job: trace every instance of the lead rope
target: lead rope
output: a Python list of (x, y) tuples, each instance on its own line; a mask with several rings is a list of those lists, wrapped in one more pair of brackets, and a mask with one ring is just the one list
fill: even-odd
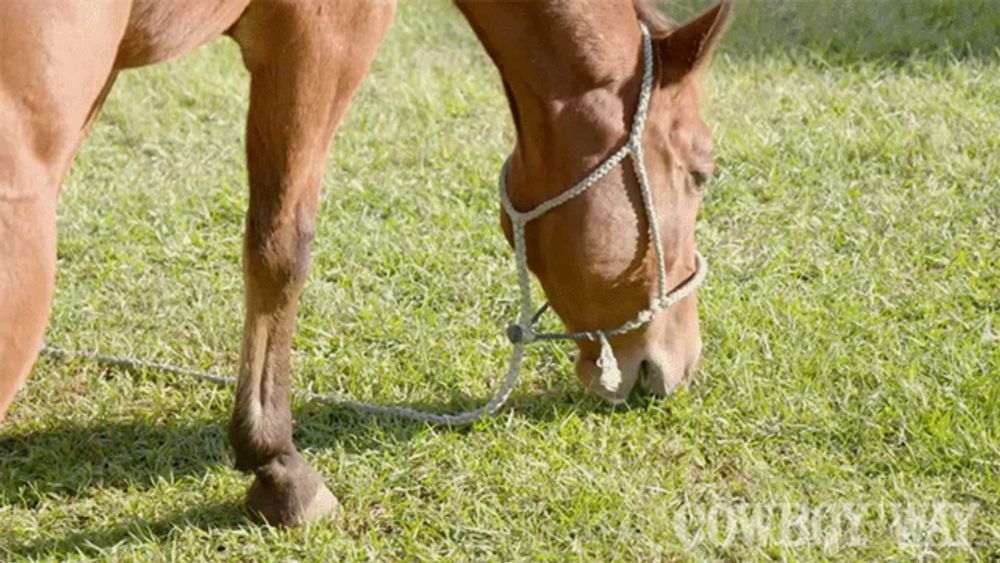
[[(295, 397), (332, 403), (364, 413), (393, 416), (445, 426), (461, 426), (470, 424), (487, 415), (492, 416), (506, 403), (517, 381), (526, 344), (539, 340), (598, 340), (601, 344), (601, 353), (598, 364), (602, 371), (600, 382), (605, 389), (614, 392), (620, 384), (621, 374), (608, 339), (634, 330), (651, 322), (655, 315), (691, 294), (705, 279), (707, 267), (703, 258), (696, 252), (696, 273), (669, 294), (666, 289), (666, 270), (658, 224), (643, 158), (641, 143), (652, 89), (653, 74), (652, 45), (648, 29), (640, 23), (643, 37), (643, 79), (633, 124), (627, 142), (585, 178), (570, 189), (526, 212), (517, 212), (509, 198), (506, 187), (506, 178), (509, 161), (502, 168), (499, 183), (501, 202), (513, 225), (515, 259), (521, 296), (518, 322), (507, 327), (507, 335), (514, 348), (506, 375), (500, 387), (488, 402), (479, 408), (454, 414), (438, 414), (400, 406), (385, 406), (353, 400), (337, 395), (292, 388), (291, 393)], [(632, 157), (633, 166), (637, 176), (649, 228), (650, 240), (655, 252), (658, 277), (657, 297), (652, 300), (649, 308), (641, 312), (633, 319), (614, 329), (599, 331), (568, 333), (540, 333), (533, 329), (548, 307), (547, 303), (536, 311), (531, 298), (531, 288), (527, 265), (524, 233), (526, 224), (587, 191), (628, 156)], [(115, 367), (144, 369), (185, 376), (214, 383), (232, 385), (238, 382), (238, 378), (129, 357), (73, 351), (47, 343), (40, 352), (45, 356), (69, 359), (84, 359)]]
[[(291, 388), (291, 395), (301, 399), (323, 401), (363, 413), (388, 416), (393, 416), (445, 426), (462, 426), (470, 424), (487, 414), (492, 415), (507, 401), (516, 382), (524, 352), (524, 344), (515, 344), (507, 374), (501, 386), (490, 401), (476, 409), (455, 414), (438, 414), (400, 406), (385, 406), (349, 399), (337, 394), (320, 393), (309, 390)], [(239, 381), (236, 377), (224, 375), (129, 357), (68, 350), (58, 346), (46, 344), (40, 352), (45, 356), (64, 359), (84, 359), (108, 366), (131, 369), (142, 369), (190, 377), (199, 380), (224, 385), (234, 385)]]

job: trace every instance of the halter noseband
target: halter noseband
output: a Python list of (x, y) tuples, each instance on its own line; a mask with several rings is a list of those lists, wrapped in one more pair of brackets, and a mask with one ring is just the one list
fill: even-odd
[[(707, 273), (707, 265), (703, 257), (695, 250), (696, 272), (679, 286), (668, 292), (666, 285), (666, 269), (658, 223), (644, 161), (642, 141), (652, 89), (654, 71), (652, 41), (647, 27), (640, 23), (643, 43), (643, 74), (641, 88), (633, 122), (627, 141), (587, 176), (569, 189), (527, 211), (518, 211), (511, 202), (506, 184), (509, 159), (503, 164), (499, 180), (499, 192), (503, 207), (512, 222), (515, 258), (521, 297), (519, 320), (507, 328), (507, 336), (515, 346), (515, 355), (520, 357), (520, 349), (525, 344), (538, 340), (600, 340), (601, 352), (597, 365), (601, 370), (600, 384), (607, 392), (616, 392), (621, 382), (621, 374), (608, 339), (630, 332), (650, 323), (656, 314), (672, 306), (692, 293), (703, 283)], [(548, 307), (547, 303), (536, 311), (532, 302), (525, 246), (525, 225), (584, 193), (630, 156), (639, 185), (657, 265), (658, 291), (647, 309), (640, 312), (632, 319), (614, 329), (577, 332), (547, 333), (534, 331), (537, 322)]]

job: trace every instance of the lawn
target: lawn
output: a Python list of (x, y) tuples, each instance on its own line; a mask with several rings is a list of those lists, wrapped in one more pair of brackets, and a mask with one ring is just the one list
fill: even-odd
[[(705, 115), (714, 128), (720, 175), (708, 192), (698, 228), (699, 247), (712, 269), (700, 296), (705, 350), (697, 385), (664, 400), (639, 395), (617, 410), (585, 395), (572, 372), (572, 347), (562, 343), (531, 348), (520, 385), (501, 415), (460, 431), (361, 415), (320, 402), (295, 401), (296, 441), (345, 505), (344, 524), (283, 531), (255, 525), (239, 507), (250, 478), (233, 469), (224, 431), (232, 390), (155, 372), (103, 368), (86, 361), (40, 360), (0, 434), (0, 558), (133, 560), (394, 559), (827, 559), (1000, 558), (1000, 56), (1000, 13), (993, 0), (743, 1), (708, 79)], [(516, 313), (516, 285), (510, 251), (499, 230), (495, 178), (512, 142), (512, 128), (496, 72), (457, 11), (441, 1), (408, 0), (404, 4), (339, 134), (328, 165), (312, 272), (303, 297), (294, 355), (296, 386), (378, 402), (449, 411), (477, 406), (497, 384), (509, 351), (501, 330)], [(58, 286), (47, 339), (71, 348), (125, 354), (230, 373), (235, 369), (242, 321), (241, 235), (246, 196), (242, 135), (248, 82), (234, 43), (221, 39), (173, 63), (123, 74), (70, 174), (61, 199)], [(707, 534), (694, 543), (681, 516), (702, 507), (842, 506), (847, 502), (867, 507), (855, 543), (755, 541)], [(877, 513), (944, 504), (974, 510), (962, 545), (944, 545), (940, 535), (909, 536)], [(680, 20), (693, 14), (689, 0), (669, 11)]]

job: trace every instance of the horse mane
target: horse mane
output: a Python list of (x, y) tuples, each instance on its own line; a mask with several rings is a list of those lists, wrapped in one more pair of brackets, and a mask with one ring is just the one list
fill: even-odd
[(652, 0), (633, 0), (634, 8), (640, 21), (648, 27), (653, 37), (662, 37), (668, 35), (676, 26), (673, 22), (660, 12), (655, 6)]

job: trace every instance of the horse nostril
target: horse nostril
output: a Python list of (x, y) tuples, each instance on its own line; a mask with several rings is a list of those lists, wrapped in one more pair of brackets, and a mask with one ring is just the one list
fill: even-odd
[(651, 370), (649, 360), (643, 360), (640, 364), (639, 369), (638, 380), (642, 389), (648, 392), (651, 388)]
[(645, 376), (644, 380), (647, 391), (656, 395), (664, 396), (672, 394), (681, 384), (684, 379), (687, 367), (686, 362), (681, 362), (671, 353), (661, 350), (652, 352), (643, 363), (645, 367)]
[(660, 371), (653, 362), (647, 359), (642, 361), (639, 365), (639, 382), (642, 386), (643, 390), (655, 393), (654, 388), (658, 385), (658, 381), (660, 377)]

